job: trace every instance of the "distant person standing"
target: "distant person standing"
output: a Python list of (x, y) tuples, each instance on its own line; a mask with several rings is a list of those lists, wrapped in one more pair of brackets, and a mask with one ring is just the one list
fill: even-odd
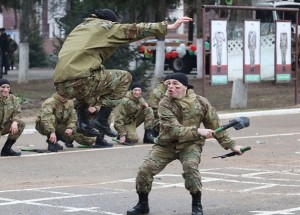
[(14, 54), (18, 47), (18, 46), (15, 40), (12, 39), (10, 35), (7, 35), (8, 41), (8, 66), (12, 71), (14, 68)]
[[(3, 74), (7, 74), (8, 70), (9, 70), (8, 59), (8, 44), (7, 35), (4, 28), (3, 28), (1, 29), (0, 30), (0, 34), (1, 32), (0, 39), (0, 43), (2, 58), (1, 69), (1, 73)], [(3, 69), (4, 67), (4, 71), (3, 73)]]

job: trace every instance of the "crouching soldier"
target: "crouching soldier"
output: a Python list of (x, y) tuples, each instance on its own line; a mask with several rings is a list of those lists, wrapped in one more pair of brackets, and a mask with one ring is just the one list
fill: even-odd
[(20, 120), (20, 114), (21, 112), (20, 105), (17, 99), (14, 95), (10, 93), (10, 84), (8, 80), (4, 79), (0, 79), (0, 132), (1, 136), (8, 134), (8, 137), (1, 151), (1, 156), (19, 156), (22, 154), (19, 152), (17, 152), (12, 149), (12, 146), (21, 135), (25, 127), (25, 123)]
[(154, 143), (154, 139), (152, 135), (153, 130), (154, 116), (152, 108), (150, 108), (143, 98), (142, 95), (142, 88), (141, 84), (137, 83), (133, 83), (130, 88), (130, 90), (122, 100), (120, 104), (116, 107), (115, 112), (115, 119), (114, 126), (118, 134), (117, 141), (121, 144), (128, 145), (132, 145), (138, 142), (139, 139), (135, 129), (143, 123), (145, 130), (143, 141), (145, 143)]
[(83, 136), (82, 134), (78, 134), (76, 131), (77, 116), (74, 108), (74, 104), (72, 100), (68, 100), (62, 97), (56, 93), (54, 93), (51, 98), (49, 98), (43, 102), (41, 107), (40, 112), (36, 120), (36, 130), (41, 134), (47, 136), (48, 151), (52, 152), (56, 152), (64, 148), (58, 142), (59, 140), (65, 143), (65, 147), (73, 147), (73, 140), (81, 144), (86, 142), (89, 146), (90, 144), (96, 141), (96, 138), (88, 137)]

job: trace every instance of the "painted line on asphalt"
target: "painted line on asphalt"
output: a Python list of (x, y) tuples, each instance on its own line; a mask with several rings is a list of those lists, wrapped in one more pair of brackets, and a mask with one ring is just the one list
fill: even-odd
[(299, 114), (300, 112), (300, 108), (294, 108), (290, 109), (285, 109), (271, 110), (246, 112), (225, 113), (222, 114), (218, 113), (220, 119), (227, 119), (234, 118), (242, 116), (248, 117), (265, 116), (282, 115), (295, 114)]
[(291, 212), (295, 212), (300, 211), (300, 207), (296, 208), (293, 208), (281, 210), (273, 211), (249, 211), (252, 213), (256, 213), (253, 215), (281, 215), (294, 214), (296, 214)]

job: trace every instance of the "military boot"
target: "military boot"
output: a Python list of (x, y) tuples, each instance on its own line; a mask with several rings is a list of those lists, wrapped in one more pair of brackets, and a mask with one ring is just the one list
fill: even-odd
[(127, 215), (138, 215), (149, 214), (150, 211), (148, 201), (148, 194), (144, 193), (138, 193), (139, 199), (139, 200), (136, 206), (134, 206), (131, 210), (130, 208), (127, 212)]
[(152, 136), (155, 138), (159, 136), (159, 131), (157, 129), (153, 129)]
[(8, 139), (7, 140), (4, 145), (1, 151), (1, 156), (20, 156), (21, 154), (21, 152), (17, 152), (15, 151), (11, 148), (12, 146), (16, 141), (17, 140)]
[(92, 120), (90, 124), (92, 127), (101, 131), (106, 135), (112, 137), (116, 137), (117, 135), (117, 133), (112, 130), (111, 130), (110, 126), (108, 122), (108, 119), (113, 109), (109, 107), (101, 107), (100, 111), (97, 113), (96, 117)]
[(154, 142), (154, 138), (152, 134), (153, 133), (152, 129), (145, 129), (144, 137), (143, 139), (143, 143), (149, 144), (153, 144)]
[(57, 135), (57, 141), (59, 141), (59, 140), (65, 143), (65, 146), (68, 148), (72, 148), (75, 146), (73, 144), (74, 140), (68, 138), (62, 137), (64, 136)]
[(108, 148), (113, 146), (113, 144), (107, 142), (104, 138), (104, 135), (103, 137), (99, 137), (99, 135), (96, 139), (96, 141), (94, 147), (101, 148)]
[(59, 143), (55, 142), (57, 143), (52, 143), (48, 138), (46, 141), (48, 144), (48, 151), (53, 152), (58, 152), (59, 150), (63, 150), (63, 145), (62, 147)]
[(198, 192), (194, 194), (190, 194), (192, 195), (192, 215), (203, 215), (203, 212), (201, 202), (201, 192)]
[(77, 132), (80, 133), (84, 134), (86, 136), (91, 137), (95, 137), (100, 135), (99, 131), (90, 125), (88, 118), (88, 114), (87, 109), (83, 108), (78, 108), (77, 111), (78, 120), (77, 127)]

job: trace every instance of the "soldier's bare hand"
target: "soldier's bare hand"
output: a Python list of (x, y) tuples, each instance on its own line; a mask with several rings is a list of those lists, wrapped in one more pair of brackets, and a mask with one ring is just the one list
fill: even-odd
[(212, 138), (215, 132), (214, 130), (210, 129), (204, 129), (198, 128), (198, 130), (197, 130), (200, 135), (206, 138)]
[(65, 130), (65, 133), (67, 136), (71, 136), (73, 132), (73, 131), (74, 130), (69, 128)]
[(239, 146), (234, 146), (229, 149), (234, 152), (235, 152), (240, 155), (244, 154), (239, 150), (243, 147)]
[(10, 132), (13, 136), (14, 135), (18, 133), (18, 127), (17, 122), (14, 121), (11, 126), (10, 128)]
[(55, 132), (51, 133), (49, 138), (50, 142), (52, 142), (54, 145), (57, 141), (57, 138), (55, 133), (53, 133)]
[(94, 107), (89, 107), (88, 110), (89, 113), (93, 113), (97, 111), (98, 110)]
[(144, 110), (145, 109), (149, 107), (148, 103), (145, 102), (143, 105)]
[(119, 143), (123, 144), (123, 142), (124, 144), (126, 140), (126, 136), (121, 136), (123, 137), (120, 137)]
[(170, 23), (167, 27), (168, 30), (175, 29), (179, 28), (180, 27), (182, 23), (193, 21), (193, 19), (189, 17), (180, 17), (182, 18), (178, 18), (175, 23), (171, 24)]

